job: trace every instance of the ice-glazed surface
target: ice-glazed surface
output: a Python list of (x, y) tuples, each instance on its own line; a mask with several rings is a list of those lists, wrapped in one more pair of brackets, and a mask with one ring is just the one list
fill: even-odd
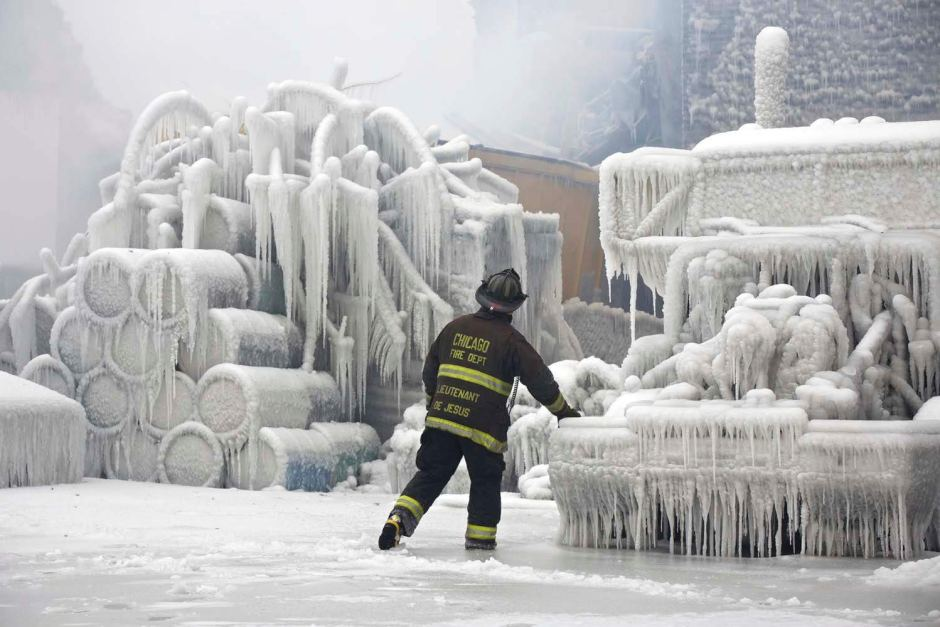
[[(863, 624), (908, 625), (933, 623), (939, 610), (936, 586), (901, 584), (907, 573), (894, 562), (796, 556), (758, 560), (716, 560), (648, 552), (575, 551), (553, 543), (560, 518), (554, 504), (504, 494), (497, 552), (480, 556), (463, 550), (467, 496), (443, 495), (400, 551), (380, 552), (374, 547), (377, 526), (388, 513), (396, 495), (342, 492), (311, 495), (274, 489), (255, 492), (90, 480), (64, 489), (34, 488), (0, 491), (0, 536), (18, 541), (0, 556), (0, 622), (7, 624), (63, 624), (76, 619), (100, 625), (188, 622), (287, 624), (472, 624), (600, 625), (721, 625), (749, 627), (755, 624), (845, 626)], [(900, 577), (894, 586), (880, 572)]]
[(80, 481), (84, 469), (86, 420), (83, 407), (70, 398), (27, 380), (5, 373), (0, 373), (0, 488)]

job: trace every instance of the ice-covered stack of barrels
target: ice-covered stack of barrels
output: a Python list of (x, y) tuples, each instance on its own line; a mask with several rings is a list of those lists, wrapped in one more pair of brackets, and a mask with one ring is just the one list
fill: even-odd
[(71, 305), (57, 317), (50, 337), (51, 356), (44, 356), (46, 385), (72, 395), (85, 407), (88, 424), (86, 476), (256, 489), (278, 484), (289, 489), (324, 490), (347, 478), (363, 462), (377, 458), (380, 440), (371, 426), (345, 422), (337, 384), (329, 374), (300, 369), (303, 347), (302, 331), (285, 316), (280, 274), (276, 266), (262, 268), (255, 258), (221, 250), (104, 248), (91, 253), (80, 263)]

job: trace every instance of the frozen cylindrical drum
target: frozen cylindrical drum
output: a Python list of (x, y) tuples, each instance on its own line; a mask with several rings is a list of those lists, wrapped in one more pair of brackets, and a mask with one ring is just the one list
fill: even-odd
[(155, 482), (158, 478), (158, 463), (159, 443), (140, 430), (136, 425), (129, 425), (126, 434), (113, 440), (104, 461), (105, 476), (110, 479), (150, 482)]
[(262, 427), (282, 427), (304, 429), (313, 421), (334, 420), (342, 416), (339, 389), (330, 374), (298, 370), (244, 366), (232, 364), (220, 364), (208, 369), (197, 385), (198, 411), (201, 422), (211, 429), (230, 452), (238, 451), (248, 439), (249, 435)]
[(250, 205), (235, 200), (212, 195), (207, 208), (200, 241), (199, 247), (205, 249), (220, 249), (232, 254), (241, 253), (254, 253), (254, 231)]
[(149, 251), (138, 249), (114, 248), (102, 248), (91, 253), (81, 261), (76, 279), (75, 298), (76, 305), (85, 318), (102, 325), (117, 324), (132, 308), (134, 293), (134, 278), (136, 270), (141, 260)]
[(180, 424), (166, 434), (161, 443), (158, 455), (158, 471), (161, 482), (181, 485), (211, 487), (220, 487), (224, 470), (224, 460), (222, 448), (218, 440), (209, 428), (200, 423), (191, 421)]
[(108, 367), (101, 366), (83, 376), (79, 382), (76, 398), (85, 409), (89, 433), (100, 438), (112, 436), (120, 432), (124, 427), (130, 416), (134, 414), (135, 410), (131, 386), (125, 379)]
[(197, 336), (192, 350), (180, 346), (179, 365), (181, 370), (197, 381), (212, 366), (223, 363), (279, 368), (298, 368), (301, 364), (303, 353), (303, 337), (295, 324), (283, 316), (245, 309), (209, 309), (206, 325)]
[(139, 270), (139, 297), (137, 301), (137, 310), (143, 319), (152, 325), (164, 328), (181, 327), (192, 334), (204, 320), (206, 311), (211, 308), (244, 307), (247, 300), (247, 278), (241, 266), (232, 255), (220, 250), (210, 250), (175, 248), (150, 251), (142, 261)]
[(106, 342), (109, 335), (100, 326), (82, 319), (76, 307), (70, 306), (62, 311), (56, 319), (51, 332), (51, 354), (65, 365), (74, 375), (79, 376), (97, 367), (103, 360), (107, 347)]
[(130, 380), (141, 381), (153, 374), (156, 369), (174, 359), (174, 337), (169, 333), (157, 331), (136, 314), (131, 314), (116, 328), (111, 345), (111, 357), (118, 372)]
[(263, 428), (259, 430), (253, 459), (249, 451), (251, 446), (233, 458), (229, 471), (229, 482), (232, 486), (247, 489), (261, 489), (272, 486), (281, 486), (289, 490), (327, 491), (351, 474), (355, 475), (360, 464), (378, 458), (379, 442), (376, 432), (366, 425), (343, 423), (317, 423), (317, 429)]
[(75, 398), (75, 383), (73, 375), (63, 363), (50, 355), (44, 354), (34, 358), (25, 365), (19, 376), (59, 393), (69, 398)]
[(309, 431), (319, 433), (330, 442), (330, 447), (334, 456), (333, 485), (345, 480), (348, 476), (357, 474), (358, 467), (363, 463), (377, 459), (381, 443), (375, 429), (365, 423), (319, 422), (310, 425)]
[(142, 416), (141, 425), (145, 433), (156, 439), (160, 439), (169, 431), (184, 422), (197, 420), (196, 409), (196, 386), (192, 379), (182, 372), (175, 372), (173, 378), (168, 382), (161, 377), (159, 381), (159, 389), (150, 406), (145, 409)]
[(274, 314), (285, 314), (286, 310), (284, 297), (283, 276), (281, 269), (278, 265), (261, 261), (254, 257), (242, 254), (233, 255), (244, 270), (248, 284), (248, 297), (247, 308)]

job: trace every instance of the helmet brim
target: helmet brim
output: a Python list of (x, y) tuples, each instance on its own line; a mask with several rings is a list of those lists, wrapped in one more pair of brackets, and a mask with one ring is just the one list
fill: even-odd
[(481, 306), (490, 311), (509, 314), (514, 312), (522, 306), (527, 298), (527, 295), (523, 294), (520, 298), (513, 301), (506, 301), (495, 299), (486, 292), (484, 283), (476, 291), (475, 296), (476, 300)]

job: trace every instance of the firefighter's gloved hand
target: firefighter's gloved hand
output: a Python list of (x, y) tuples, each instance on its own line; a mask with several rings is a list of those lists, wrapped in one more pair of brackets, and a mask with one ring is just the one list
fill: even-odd
[(560, 423), (564, 419), (569, 418), (573, 418), (582, 417), (581, 413), (566, 405), (566, 407), (560, 412), (556, 415)]

